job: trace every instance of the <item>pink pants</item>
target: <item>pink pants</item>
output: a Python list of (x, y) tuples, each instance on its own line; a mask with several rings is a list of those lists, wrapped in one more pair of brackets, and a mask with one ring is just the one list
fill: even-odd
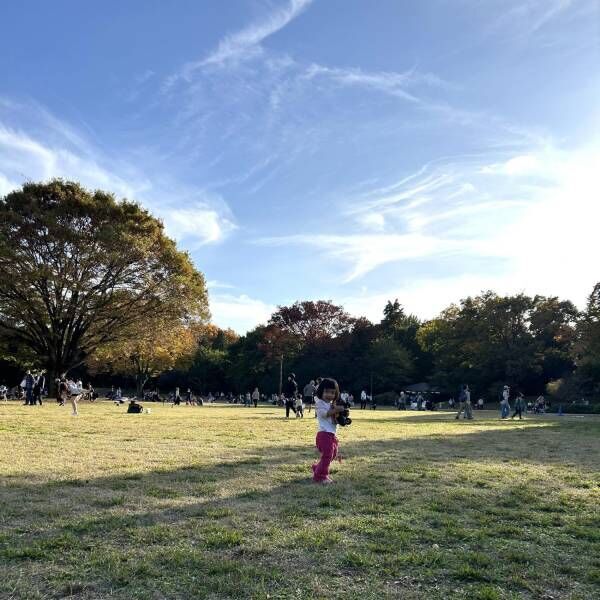
[(319, 482), (328, 479), (329, 475), (329, 467), (331, 462), (336, 458), (338, 449), (338, 440), (335, 434), (321, 431), (317, 433), (316, 440), (316, 446), (321, 454), (321, 458), (319, 462), (312, 465), (313, 473), (314, 473), (313, 480)]

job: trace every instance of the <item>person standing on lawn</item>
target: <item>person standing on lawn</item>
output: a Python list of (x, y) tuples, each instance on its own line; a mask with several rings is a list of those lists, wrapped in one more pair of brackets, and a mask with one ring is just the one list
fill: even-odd
[(341, 397), (337, 380), (330, 378), (324, 378), (317, 388), (315, 398), (315, 408), (318, 431), (316, 437), (316, 446), (321, 455), (320, 460), (312, 465), (313, 481), (319, 484), (329, 484), (334, 483), (329, 476), (329, 468), (332, 461), (338, 456), (338, 440), (336, 436), (337, 428), (336, 416), (346, 409), (342, 406), (335, 406), (335, 402)]
[(288, 377), (286, 382), (284, 391), (285, 395), (286, 418), (289, 418), (290, 409), (295, 414), (296, 413), (295, 404), (296, 396), (298, 392), (298, 387), (296, 382), (294, 373), (290, 373)]
[(185, 404), (190, 406), (194, 404), (194, 397), (192, 392), (190, 388), (188, 388), (186, 393), (185, 396)]
[(523, 393), (519, 392), (515, 401), (514, 409), (514, 413), (511, 418), (512, 420), (518, 414), (520, 421), (522, 418), (522, 413), (525, 408), (525, 401)]
[(40, 371), (36, 376), (34, 385), (33, 390), (33, 404), (37, 404), (42, 405), (42, 397), (45, 387), (45, 380), (44, 371)]
[(310, 413), (312, 408), (313, 400), (316, 388), (314, 380), (312, 380), (304, 387), (303, 391), (304, 403), (308, 408), (308, 413)]
[(462, 412), (464, 411), (464, 418), (471, 420), (473, 419), (472, 409), (470, 395), (470, 390), (468, 385), (464, 384), (460, 392), (458, 402), (459, 400), (459, 409), (457, 414), (455, 418), (458, 420)]
[(367, 394), (365, 390), (364, 389), (361, 391), (360, 400), (360, 408), (362, 409), (366, 409), (367, 403)]
[(505, 385), (502, 392), (502, 398), (500, 403), (501, 411), (501, 419), (507, 419), (510, 413), (510, 406), (509, 402), (510, 394), (510, 389), (508, 385)]
[(258, 402), (260, 398), (260, 394), (257, 386), (252, 393), (252, 402), (255, 408), (257, 407)]
[(20, 386), (25, 390), (25, 405), (34, 405), (35, 403), (34, 401), (33, 390), (35, 382), (35, 379), (30, 370), (27, 370), (26, 374)]
[(295, 404), (295, 408), (296, 418), (301, 417), (299, 418), (303, 418), (304, 414), (303, 398), (299, 395), (296, 397)]

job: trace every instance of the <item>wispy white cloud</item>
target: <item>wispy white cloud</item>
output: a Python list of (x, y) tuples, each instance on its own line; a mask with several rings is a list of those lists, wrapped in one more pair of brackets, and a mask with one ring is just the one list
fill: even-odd
[(571, 299), (582, 309), (593, 286), (600, 278), (600, 272), (593, 259), (597, 253), (597, 224), (600, 220), (600, 204), (597, 199), (600, 188), (600, 146), (596, 144), (570, 152), (546, 150), (543, 168), (549, 184), (531, 192), (526, 206), (519, 211), (511, 222), (498, 223), (491, 235), (481, 237), (473, 247), (479, 255), (495, 256), (504, 260), (504, 267), (500, 272), (470, 271), (466, 270), (459, 274), (432, 276), (428, 274), (421, 278), (411, 278), (404, 283), (379, 285), (377, 291), (364, 290), (360, 293), (338, 294), (335, 300), (342, 303), (351, 313), (379, 320), (386, 301), (397, 297), (407, 310), (424, 318), (432, 318), (451, 303), (489, 289), (501, 294), (527, 293), (531, 295), (540, 294)]
[[(496, 14), (490, 21), (488, 32), (493, 33), (500, 33), (515, 38), (529, 39), (533, 36), (539, 36), (556, 24), (598, 16), (600, 9), (596, 0), (512, 0), (499, 2)], [(569, 30), (568, 26), (564, 31), (553, 33), (562, 37)]]
[(325, 79), (341, 86), (356, 87), (368, 89), (400, 98), (418, 104), (424, 101), (406, 90), (420, 86), (431, 86), (441, 88), (450, 88), (454, 86), (432, 73), (424, 73), (419, 71), (414, 67), (404, 72), (376, 72), (368, 71), (358, 68), (344, 68), (330, 67), (312, 62), (304, 71), (300, 78), (308, 80)]
[(348, 283), (358, 279), (384, 264), (407, 260), (421, 259), (427, 257), (447, 255), (463, 252), (472, 246), (468, 241), (443, 239), (418, 233), (408, 233), (406, 234), (350, 234), (346, 235), (310, 234), (302, 234), (289, 236), (264, 238), (256, 242), (261, 245), (274, 246), (296, 245), (316, 247), (324, 252), (330, 260), (352, 266), (342, 279), (340, 283)]
[[(590, 285), (589, 280), (600, 277), (582, 268), (570, 269), (568, 264), (582, 264), (583, 257), (595, 255), (596, 236), (595, 230), (600, 219), (600, 206), (596, 197), (600, 188), (600, 149), (597, 145), (566, 151), (554, 147), (534, 148), (527, 154), (508, 157), (504, 160), (470, 161), (437, 166), (441, 174), (426, 169), (404, 178), (400, 187), (396, 184), (377, 189), (385, 193), (366, 202), (361, 198), (345, 212), (345, 220), (340, 225), (347, 233), (292, 235), (258, 240), (263, 245), (317, 247), (330, 262), (347, 267), (339, 282), (347, 285), (387, 264), (420, 261), (435, 261), (452, 257), (456, 268), (472, 260), (488, 259), (501, 261), (508, 267), (506, 278), (465, 271), (463, 276), (483, 287), (493, 279), (501, 288), (545, 291), (565, 294), (581, 298)], [(421, 284), (412, 281), (411, 290)], [(356, 226), (364, 229), (356, 233)]]
[(217, 67), (250, 59), (262, 54), (263, 50), (261, 46), (262, 42), (285, 27), (296, 18), (311, 4), (314, 0), (289, 0), (287, 4), (272, 11), (259, 20), (236, 32), (226, 35), (208, 55), (197, 61), (189, 62), (183, 66), (179, 72), (169, 77), (165, 83), (165, 88), (169, 89), (174, 83), (181, 79), (189, 81), (195, 72), (206, 67)]
[[(46, 180), (57, 177), (77, 180), (90, 189), (101, 189), (112, 192), (117, 196), (139, 201), (164, 221), (167, 232), (173, 237), (184, 242), (190, 248), (220, 242), (237, 228), (229, 207), (218, 194), (207, 194), (204, 190), (182, 185), (159, 177), (153, 178), (146, 176), (142, 170), (120, 162), (116, 164), (106, 157), (76, 129), (56, 118), (43, 108), (37, 111), (37, 105), (31, 103), (28, 107), (30, 118), (39, 120), (33, 129), (35, 134), (7, 126), (2, 121), (8, 117), (0, 112), (0, 193), (5, 194), (30, 180)], [(20, 105), (12, 103), (9, 110), (21, 109)], [(9, 103), (3, 103), (5, 110)]]

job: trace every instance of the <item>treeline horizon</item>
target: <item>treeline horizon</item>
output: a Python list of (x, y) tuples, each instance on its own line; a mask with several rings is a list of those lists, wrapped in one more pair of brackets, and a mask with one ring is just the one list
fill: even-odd
[(46, 183), (28, 183), (0, 199), (0, 268), (4, 278), (0, 287), (0, 380), (15, 386), (26, 368), (47, 370), (50, 385), (62, 372), (101, 385), (132, 385), (140, 395), (144, 388), (192, 388), (196, 393), (247, 392), (257, 387), (265, 393), (279, 392), (280, 376), (294, 372), (300, 386), (319, 376), (334, 376), (343, 388), (355, 394), (364, 388), (378, 395), (397, 392), (408, 384), (426, 382), (446, 394), (455, 395), (460, 385), (467, 382), (478, 396), (494, 399), (505, 384), (528, 395), (548, 392), (565, 397), (600, 397), (600, 283), (595, 284), (582, 311), (569, 300), (551, 296), (516, 294), (503, 297), (489, 290), (450, 305), (434, 319), (423, 320), (406, 312), (397, 298), (386, 302), (379, 323), (350, 316), (343, 307), (326, 300), (302, 301), (277, 308), (267, 323), (241, 335), (210, 323), (209, 301), (204, 275), (197, 270), (190, 257), (165, 234), (163, 223), (134, 201), (118, 200), (109, 192), (86, 190), (76, 182), (53, 180)]
[(318, 376), (336, 377), (343, 388), (356, 393), (363, 389), (370, 390), (372, 381), (374, 393), (397, 392), (409, 384), (426, 382), (445, 394), (456, 394), (460, 384), (468, 383), (478, 394), (494, 400), (505, 383), (527, 394), (551, 393), (559, 396), (579, 394), (594, 398), (600, 395), (600, 283), (594, 287), (582, 312), (571, 301), (539, 295), (532, 297), (522, 294), (501, 297), (490, 290), (452, 304), (433, 319), (423, 320), (405, 312), (398, 299), (387, 301), (379, 323), (350, 316), (343, 308), (328, 301), (305, 301), (277, 309), (267, 324), (258, 326), (240, 337), (233, 331), (211, 326), (205, 330), (193, 360), (187, 369), (164, 374), (155, 381), (160, 388), (192, 385), (202, 393), (226, 391), (244, 393), (258, 387), (262, 392), (271, 393), (279, 390), (280, 361), (283, 356), (283, 380), (292, 371), (301, 385)]

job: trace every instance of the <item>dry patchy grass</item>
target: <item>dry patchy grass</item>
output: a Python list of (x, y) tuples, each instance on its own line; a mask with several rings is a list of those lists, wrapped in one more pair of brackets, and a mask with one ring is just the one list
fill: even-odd
[(494, 412), (477, 413), (475, 422), (455, 421), (449, 413), (403, 413), (391, 411), (353, 411), (354, 424), (339, 433), (345, 461), (335, 467), (336, 486), (313, 486), (308, 478), (314, 456), (314, 419), (285, 421), (282, 408), (225, 406), (187, 407), (153, 406), (151, 415), (129, 415), (108, 402), (82, 406), (78, 419), (50, 403), (40, 408), (0, 404), (0, 598), (353, 598), (588, 599), (600, 596), (600, 479), (599, 474), (600, 418), (538, 417), (519, 422), (500, 422)]

